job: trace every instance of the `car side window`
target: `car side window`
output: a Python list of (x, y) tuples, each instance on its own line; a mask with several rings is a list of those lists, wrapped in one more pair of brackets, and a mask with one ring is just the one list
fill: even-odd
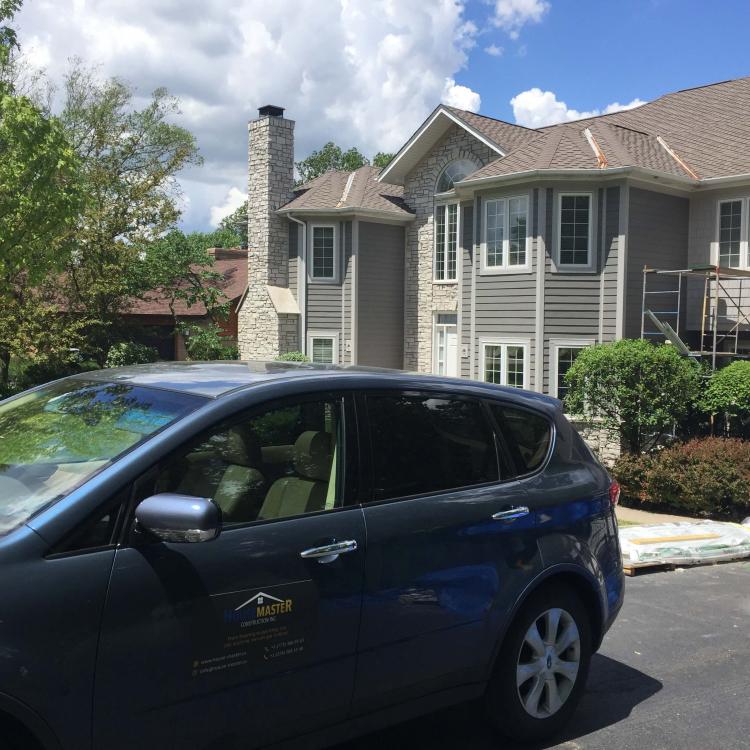
[(372, 445), (372, 499), (379, 500), (459, 488), (498, 480), (497, 456), (493, 434), (481, 404), (477, 401), (457, 397), (402, 393), (375, 393), (366, 395), (366, 407)]
[(527, 410), (515, 408), (505, 404), (494, 403), (489, 406), (502, 432), (505, 443), (516, 467), (518, 474), (522, 475), (530, 473), (539, 468), (545, 459), (549, 449), (552, 433), (551, 423), (544, 417)]
[(156, 492), (173, 492), (187, 495), (211, 498), (221, 507), (223, 522), (228, 525), (286, 517), (333, 508), (341, 504), (344, 457), (342, 402), (335, 397), (284, 404), (261, 411), (205, 435), (161, 470), (156, 481)]

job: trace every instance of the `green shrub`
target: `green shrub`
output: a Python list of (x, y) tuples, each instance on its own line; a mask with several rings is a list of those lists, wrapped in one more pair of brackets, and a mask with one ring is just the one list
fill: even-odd
[(140, 343), (139, 342), (122, 342), (112, 345), (107, 354), (105, 365), (106, 368), (120, 367), (130, 365), (151, 363), (157, 361), (158, 357), (158, 351), (153, 347)]
[(306, 355), (299, 351), (292, 351), (280, 355), (275, 358), (276, 361), (295, 362), (310, 362), (310, 359)]
[(23, 390), (71, 375), (98, 369), (96, 363), (89, 360), (81, 361), (72, 354), (70, 358), (54, 357), (37, 361), (27, 365), (17, 379), (17, 390)]
[(712, 374), (707, 387), (698, 402), (699, 407), (706, 413), (712, 416), (720, 416), (723, 420), (724, 434), (745, 434), (750, 417), (750, 361), (736, 361)]
[(613, 474), (621, 484), (623, 500), (627, 503), (646, 503), (665, 507), (690, 515), (717, 518), (741, 519), (750, 511), (750, 442), (734, 438), (707, 437), (693, 440), (672, 446), (654, 454), (641, 456), (623, 455), (613, 467)]
[(217, 325), (200, 326), (194, 325), (182, 327), (182, 331), (186, 338), (186, 348), (189, 360), (196, 361), (219, 360), (238, 360), (238, 351), (236, 346), (227, 343), (225, 339), (221, 334), (221, 330)]
[(681, 356), (671, 345), (658, 345), (642, 340), (625, 340), (588, 347), (582, 350), (566, 374), (569, 391), (566, 397), (566, 406), (571, 413), (585, 413), (601, 419), (602, 427), (619, 437), (623, 451), (638, 454), (645, 450), (653, 449), (672, 428), (686, 417), (700, 387), (700, 369), (693, 361)]

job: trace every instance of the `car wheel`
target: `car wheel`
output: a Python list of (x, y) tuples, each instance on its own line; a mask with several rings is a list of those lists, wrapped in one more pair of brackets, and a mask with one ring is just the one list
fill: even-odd
[(532, 595), (519, 612), (504, 640), (486, 695), (486, 706), (490, 720), (499, 731), (507, 737), (523, 742), (537, 741), (557, 734), (567, 722), (578, 704), (588, 675), (592, 646), (590, 619), (586, 609), (578, 596), (568, 588), (549, 586)]

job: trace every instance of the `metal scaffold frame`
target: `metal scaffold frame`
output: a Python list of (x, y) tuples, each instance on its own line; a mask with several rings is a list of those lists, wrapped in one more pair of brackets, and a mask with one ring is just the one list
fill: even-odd
[[(738, 352), (739, 335), (742, 324), (750, 326), (750, 298), (747, 299), (747, 311), (742, 310), (743, 292), (743, 282), (750, 280), (750, 271), (711, 265), (680, 269), (660, 269), (644, 266), (643, 273), (641, 330), (641, 339), (651, 336), (663, 336), (683, 354), (697, 359), (710, 358), (712, 371), (716, 369), (717, 359), (721, 357), (748, 358)], [(681, 316), (684, 312), (683, 294), (689, 278), (701, 279), (703, 283), (703, 294), (701, 314), (700, 340), (699, 349), (690, 349), (681, 338)], [(648, 289), (649, 278), (672, 277), (676, 279), (676, 289)], [(667, 310), (651, 310), (647, 302), (657, 295), (675, 299), (675, 304)], [(721, 300), (737, 314), (733, 316), (719, 314)], [(734, 345), (731, 351), (718, 349), (726, 341), (731, 341)], [(647, 321), (655, 327), (655, 331), (647, 330)], [(727, 287), (728, 281), (737, 282)], [(726, 321), (726, 326), (722, 328), (722, 321)], [(669, 319), (661, 321), (660, 316)]]

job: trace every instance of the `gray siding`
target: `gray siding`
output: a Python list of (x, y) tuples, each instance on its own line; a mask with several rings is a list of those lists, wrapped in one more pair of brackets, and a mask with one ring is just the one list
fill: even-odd
[(298, 279), (299, 257), (299, 225), (292, 221), (289, 221), (289, 259), (288, 282), (289, 288), (295, 299), (298, 299)]
[[(743, 187), (711, 191), (690, 197), (689, 235), (688, 240), (688, 266), (715, 264), (718, 258), (718, 227), (717, 214), (719, 201), (731, 199), (746, 199), (750, 194), (750, 184)], [(704, 286), (703, 280), (694, 279), (689, 282), (686, 302), (687, 328), (693, 331), (700, 331)], [(725, 280), (722, 284), (740, 306), (745, 315), (750, 313), (750, 281), (744, 280), (741, 285), (737, 280)], [(719, 313), (727, 318), (720, 319), (721, 327), (733, 326), (737, 319), (737, 310), (733, 303), (724, 300), (720, 290), (720, 306)], [(739, 329), (744, 332), (748, 331), (748, 325), (743, 323)]]
[[(604, 193), (595, 186), (564, 186), (562, 190), (546, 188), (545, 243), (547, 248), (544, 285), (544, 342), (543, 391), (550, 394), (551, 362), (551, 341), (555, 339), (577, 339), (594, 341), (598, 340), (600, 324), (601, 294), (601, 272), (604, 255), (602, 251), (603, 238), (599, 229), (601, 213), (600, 204)], [(592, 192), (593, 248), (595, 262), (593, 272), (558, 272), (554, 269), (553, 258), (556, 252), (557, 234), (557, 201), (560, 193), (571, 189)]]
[[(459, 301), (460, 321), (459, 343), (460, 349), (459, 355), (460, 359), (459, 375), (463, 377), (471, 377), (469, 352), (471, 344), (471, 336), (472, 268), (475, 251), (474, 241), (475, 233), (475, 214), (473, 205), (462, 207), (461, 267), (462, 273), (461, 282), (461, 292)], [(462, 356), (465, 351), (467, 356)]]
[[(624, 338), (639, 338), (641, 333), (641, 315), (644, 265), (666, 269), (678, 269), (687, 267), (689, 199), (630, 187), (629, 208), (624, 323)], [(667, 314), (668, 311), (676, 312), (676, 294), (657, 294), (648, 296), (648, 308), (660, 313), (659, 317), (675, 327), (676, 316)], [(676, 290), (678, 281), (675, 277), (650, 275), (648, 282), (648, 291)], [(684, 327), (684, 314), (680, 328)], [(655, 330), (652, 325), (645, 330)]]
[(405, 240), (403, 227), (369, 222), (359, 222), (359, 243), (357, 259), (357, 308), (358, 312), (357, 351), (358, 364), (399, 369), (403, 367), (404, 353), (404, 264)]
[[(339, 278), (338, 283), (316, 281), (308, 277), (306, 300), (306, 338), (309, 331), (321, 331), (338, 333), (339, 362), (346, 362), (345, 339), (342, 335), (344, 318), (350, 316), (350, 311), (347, 316), (344, 306), (345, 302), (350, 303), (351, 297), (349, 276), (351, 272), (351, 222), (337, 222), (337, 239), (339, 250)], [(309, 265), (310, 242), (308, 238), (308, 258), (307, 269)], [(319, 223), (326, 223), (322, 218)], [(349, 287), (349, 294), (344, 293)]]
[[(482, 273), (481, 268), (481, 230), (476, 239), (476, 251), (473, 258), (475, 293), (475, 309), (474, 318), (475, 330), (474, 353), (475, 368), (474, 377), (481, 380), (485, 377), (482, 357), (482, 340), (511, 339), (523, 340), (529, 348), (531, 368), (531, 375), (528, 380), (529, 386), (533, 388), (533, 364), (535, 351), (536, 309), (536, 285), (537, 243), (533, 240), (526, 246), (531, 255), (531, 270), (518, 273)], [(534, 228), (534, 191), (525, 187), (501, 193), (496, 192), (484, 194), (481, 198), (511, 196), (524, 194), (528, 195), (529, 217), (529, 228), (532, 238), (536, 235)], [(480, 199), (476, 208), (481, 218), (483, 214)]]
[(610, 342), (615, 340), (617, 327), (617, 285), (618, 263), (620, 186), (606, 188), (603, 197), (604, 205), (602, 209), (604, 240), (601, 281), (602, 315), (601, 338), (602, 342)]

